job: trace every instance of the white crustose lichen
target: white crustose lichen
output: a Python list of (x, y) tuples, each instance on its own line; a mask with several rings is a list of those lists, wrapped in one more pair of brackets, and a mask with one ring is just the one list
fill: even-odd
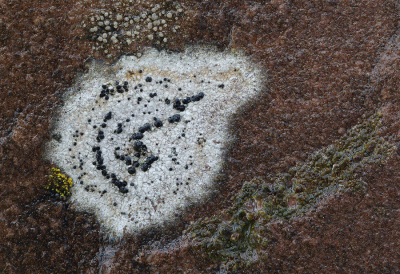
[(93, 61), (88, 73), (80, 77), (74, 87), (68, 91), (55, 119), (54, 132), (62, 138), (48, 141), (45, 157), (61, 168), (74, 182), (71, 192), (71, 201), (76, 210), (85, 210), (95, 213), (110, 235), (121, 236), (125, 233), (137, 232), (150, 227), (172, 222), (176, 213), (183, 212), (189, 203), (200, 202), (211, 192), (222, 167), (224, 154), (232, 137), (229, 129), (232, 115), (242, 106), (259, 95), (263, 86), (261, 70), (242, 55), (225, 52), (221, 53), (209, 48), (199, 47), (190, 47), (183, 53), (171, 53), (149, 49), (141, 57), (125, 56), (111, 67)]

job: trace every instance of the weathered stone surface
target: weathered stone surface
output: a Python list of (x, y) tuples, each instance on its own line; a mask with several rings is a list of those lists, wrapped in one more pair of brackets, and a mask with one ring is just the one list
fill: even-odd
[[(208, 216), (231, 205), (230, 197), (239, 191), (244, 182), (254, 178), (286, 172), (297, 163), (303, 161), (312, 153), (331, 144), (352, 127), (380, 108), (383, 117), (380, 135), (394, 145), (399, 141), (398, 71), (400, 67), (398, 43), (398, 7), (394, 1), (183, 1), (189, 20), (183, 21), (181, 36), (171, 39), (170, 48), (178, 50), (186, 43), (213, 43), (219, 46), (243, 49), (268, 70), (269, 94), (238, 115), (234, 127), (239, 137), (227, 160), (225, 191), (183, 217), (185, 222), (161, 232), (150, 232), (119, 243), (105, 242), (93, 217), (68, 210), (67, 203), (47, 196), (44, 187), (50, 165), (42, 161), (42, 145), (48, 133), (52, 111), (59, 102), (58, 96), (84, 68), (84, 61), (89, 57), (102, 58), (98, 53), (91, 53), (91, 42), (84, 38), (84, 32), (79, 26), (83, 15), (101, 6), (100, 1), (76, 1), (62, 2), (54, 0), (26, 2), (11, 0), (0, 2), (0, 110), (0, 256), (0, 264), (6, 273), (87, 272), (121, 273), (218, 272), (220, 263), (208, 259), (181, 236), (189, 221)], [(356, 273), (375, 272), (393, 273), (400, 270), (398, 235), (400, 195), (399, 156), (395, 155), (386, 163), (359, 168), (358, 174), (367, 184), (365, 193), (353, 192), (327, 198), (312, 212), (305, 217), (273, 223), (265, 236), (274, 239), (266, 248), (268, 259), (245, 268), (242, 272), (352, 272)], [(115, 250), (102, 257), (102, 250)]]

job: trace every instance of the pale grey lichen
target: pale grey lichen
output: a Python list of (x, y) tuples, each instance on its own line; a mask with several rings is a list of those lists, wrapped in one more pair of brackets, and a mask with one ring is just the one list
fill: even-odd
[(121, 236), (126, 232), (134, 232), (170, 221), (190, 203), (199, 202), (209, 194), (222, 167), (224, 152), (232, 137), (229, 131), (229, 122), (232, 115), (242, 106), (261, 92), (263, 85), (261, 70), (242, 55), (225, 52), (218, 52), (210, 48), (190, 47), (183, 53), (171, 53), (149, 49), (141, 58), (126, 55), (111, 67), (93, 61), (87, 74), (81, 77), (73, 88), (66, 93), (64, 104), (60, 110), (53, 130), (63, 138), (49, 141), (46, 156), (74, 180), (71, 199), (75, 209), (93, 211), (111, 235)]

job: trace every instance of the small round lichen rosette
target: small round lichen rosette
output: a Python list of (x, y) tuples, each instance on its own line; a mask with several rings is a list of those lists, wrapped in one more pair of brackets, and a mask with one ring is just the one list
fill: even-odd
[(53, 133), (61, 137), (47, 142), (46, 157), (63, 170), (74, 182), (71, 192), (71, 201), (75, 209), (94, 212), (110, 235), (119, 236), (173, 221), (177, 212), (181, 212), (191, 203), (200, 202), (210, 193), (221, 170), (226, 149), (232, 137), (229, 124), (233, 114), (259, 94), (263, 88), (262, 71), (244, 55), (218, 51), (208, 48), (191, 46), (182, 53), (172, 53), (150, 49), (139, 58), (132, 56), (124, 56), (111, 67), (97, 62), (92, 62), (88, 73), (79, 78), (73, 88), (67, 91), (62, 105), (55, 116)]

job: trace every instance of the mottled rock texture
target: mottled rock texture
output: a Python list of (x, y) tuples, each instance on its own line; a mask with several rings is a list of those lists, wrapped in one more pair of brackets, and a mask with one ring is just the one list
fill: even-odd
[[(186, 43), (212, 43), (222, 48), (242, 49), (265, 67), (269, 78), (269, 93), (238, 115), (234, 126), (237, 130), (238, 138), (227, 159), (225, 190), (185, 215), (178, 226), (161, 231), (153, 231), (116, 243), (104, 241), (101, 232), (92, 216), (68, 210), (68, 203), (48, 195), (44, 188), (50, 165), (42, 160), (42, 146), (48, 135), (53, 108), (59, 103), (59, 96), (85, 68), (84, 61), (91, 57), (102, 58), (99, 54), (91, 52), (91, 44), (80, 27), (82, 16), (101, 6), (101, 1), (29, 1), (8, 0), (0, 2), (0, 255), (0, 271), (7, 273), (202, 273), (219, 272), (220, 262), (210, 260), (200, 253), (181, 235), (190, 220), (195, 220), (232, 205), (230, 199), (247, 180), (285, 172), (315, 151), (331, 144), (352, 127), (380, 108), (383, 125), (378, 134), (395, 145), (399, 140), (400, 115), (398, 73), (400, 66), (398, 28), (398, 7), (395, 1), (284, 1), (182, 1), (188, 19), (183, 21), (181, 35), (171, 39), (170, 48), (178, 51)], [(394, 273), (400, 271), (399, 240), (400, 175), (398, 169), (400, 157), (397, 153), (388, 162), (361, 168), (357, 171), (367, 184), (365, 192), (352, 192), (328, 198), (305, 217), (273, 223), (268, 236), (274, 239), (265, 249), (269, 258), (242, 269), (240, 273), (276, 272), (295, 273), (313, 272)]]

